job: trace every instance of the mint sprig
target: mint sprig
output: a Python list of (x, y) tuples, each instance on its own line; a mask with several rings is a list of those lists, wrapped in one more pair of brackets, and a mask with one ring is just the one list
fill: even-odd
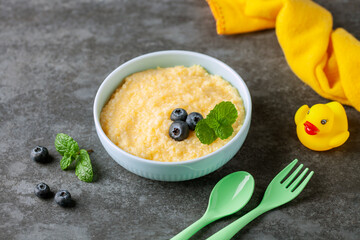
[(196, 126), (195, 131), (196, 135), (202, 144), (210, 144), (215, 141), (218, 137), (223, 140), (231, 136), (233, 132), (232, 124), (237, 120), (238, 114), (237, 110), (234, 104), (228, 101), (223, 101), (215, 106), (206, 117), (206, 118), (199, 121)]
[(75, 173), (81, 181), (88, 182), (92, 182), (93, 178), (93, 172), (90, 158), (87, 151), (84, 149), (79, 150), (78, 143), (72, 138), (66, 134), (62, 133), (58, 133), (55, 139), (55, 147), (58, 152), (63, 156), (60, 162), (60, 167), (61, 165), (62, 170), (66, 170), (75, 160), (76, 162)]

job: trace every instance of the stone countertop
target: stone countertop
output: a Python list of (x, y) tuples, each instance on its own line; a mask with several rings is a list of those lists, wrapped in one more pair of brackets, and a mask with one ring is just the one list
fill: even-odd
[[(296, 157), (316, 173), (304, 191), (293, 201), (261, 216), (246, 226), (234, 239), (358, 239), (360, 235), (360, 113), (350, 107), (345, 107), (348, 116), (350, 137), (345, 145), (327, 152), (314, 152), (303, 147), (297, 139), (293, 118), (297, 108), (304, 104), (310, 105), (327, 102), (297, 78), (288, 66), (273, 30), (230, 36), (217, 36), (215, 28), (215, 22), (205, 1), (175, 0), (150, 1), (108, 0), (49, 1), (39, 0), (17, 0), (13, 1), (1, 1), (0, 8), (0, 140), (0, 239), (168, 239), (201, 217), (206, 208), (209, 195), (214, 185), (223, 177), (232, 172), (241, 170), (250, 172), (254, 176), (256, 184), (254, 195), (246, 207), (236, 214), (217, 221), (197, 233), (192, 239), (205, 239), (253, 208), (260, 202), (266, 187), (279, 171)], [(171, 49), (189, 50), (207, 54), (228, 64), (243, 77), (251, 92), (253, 104), (253, 116), (250, 132), (242, 148), (230, 162), (220, 169), (202, 178), (183, 182), (159, 182), (142, 178), (129, 172), (113, 161), (103, 148), (96, 134), (93, 122), (92, 107), (95, 94), (103, 79), (115, 68), (130, 59), (148, 52)], [(59, 164), (60, 156), (56, 153), (53, 143), (58, 132), (66, 132), (79, 142), (80, 147), (95, 150), (91, 155), (95, 173), (95, 183), (85, 183), (78, 180), (73, 171), (61, 171)], [(333, 13), (335, 27), (343, 27), (360, 39), (360, 1), (336, 0), (332, 1), (316, 0)], [(68, 189), (76, 201), (76, 207), (69, 209), (60, 208), (53, 200), (42, 201), (33, 194), (34, 185), (44, 180), (54, 191)], [(51, 163), (42, 165), (32, 162), (29, 157), (30, 150), (37, 145), (47, 146), (54, 159)]]

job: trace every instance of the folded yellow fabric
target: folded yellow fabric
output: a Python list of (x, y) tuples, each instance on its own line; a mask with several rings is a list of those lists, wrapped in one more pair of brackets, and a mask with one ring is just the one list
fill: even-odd
[(315, 3), (309, 0), (207, 0), (216, 21), (218, 34), (235, 34), (267, 29), (275, 27), (277, 37), (289, 65), (295, 74), (302, 80), (309, 85), (319, 94), (324, 97), (332, 100), (336, 100), (344, 104), (352, 105), (360, 112), (360, 42), (345, 30), (341, 28), (333, 30), (332, 15), (327, 10)]

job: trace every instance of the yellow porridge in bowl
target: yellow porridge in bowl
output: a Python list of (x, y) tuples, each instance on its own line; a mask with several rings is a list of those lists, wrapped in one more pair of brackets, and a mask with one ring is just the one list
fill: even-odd
[[(179, 66), (167, 68), (151, 69), (135, 73), (125, 78), (123, 82), (114, 92), (100, 114), (100, 123), (105, 133), (112, 142), (125, 151), (133, 155), (146, 159), (167, 162), (173, 162), (184, 161), (201, 157), (217, 150), (231, 140), (241, 128), (245, 116), (245, 112), (242, 100), (236, 88), (219, 76), (209, 74), (205, 69), (198, 65), (190, 67)], [(229, 101), (233, 103), (238, 112), (238, 117), (232, 126), (234, 130), (233, 134), (225, 140), (217, 139), (209, 145), (201, 144), (194, 131), (190, 131), (189, 135), (184, 141), (176, 141), (169, 136), (169, 127), (172, 123), (170, 116), (173, 110), (177, 108), (184, 108), (188, 113), (198, 112), (205, 118), (214, 107), (214, 106), (223, 101)]]

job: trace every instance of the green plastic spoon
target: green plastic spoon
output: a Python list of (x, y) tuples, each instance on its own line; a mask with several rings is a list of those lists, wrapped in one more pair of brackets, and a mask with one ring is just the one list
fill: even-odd
[(232, 214), (238, 211), (245, 206), (250, 199), (253, 193), (255, 183), (254, 182), (254, 178), (248, 173), (243, 171), (239, 171), (228, 175), (223, 178), (216, 184), (211, 193), (207, 209), (203, 216), (197, 221), (188, 227), (171, 239), (172, 240), (183, 240), (188, 239), (194, 234), (202, 228), (212, 222), (217, 220), (221, 218)]

